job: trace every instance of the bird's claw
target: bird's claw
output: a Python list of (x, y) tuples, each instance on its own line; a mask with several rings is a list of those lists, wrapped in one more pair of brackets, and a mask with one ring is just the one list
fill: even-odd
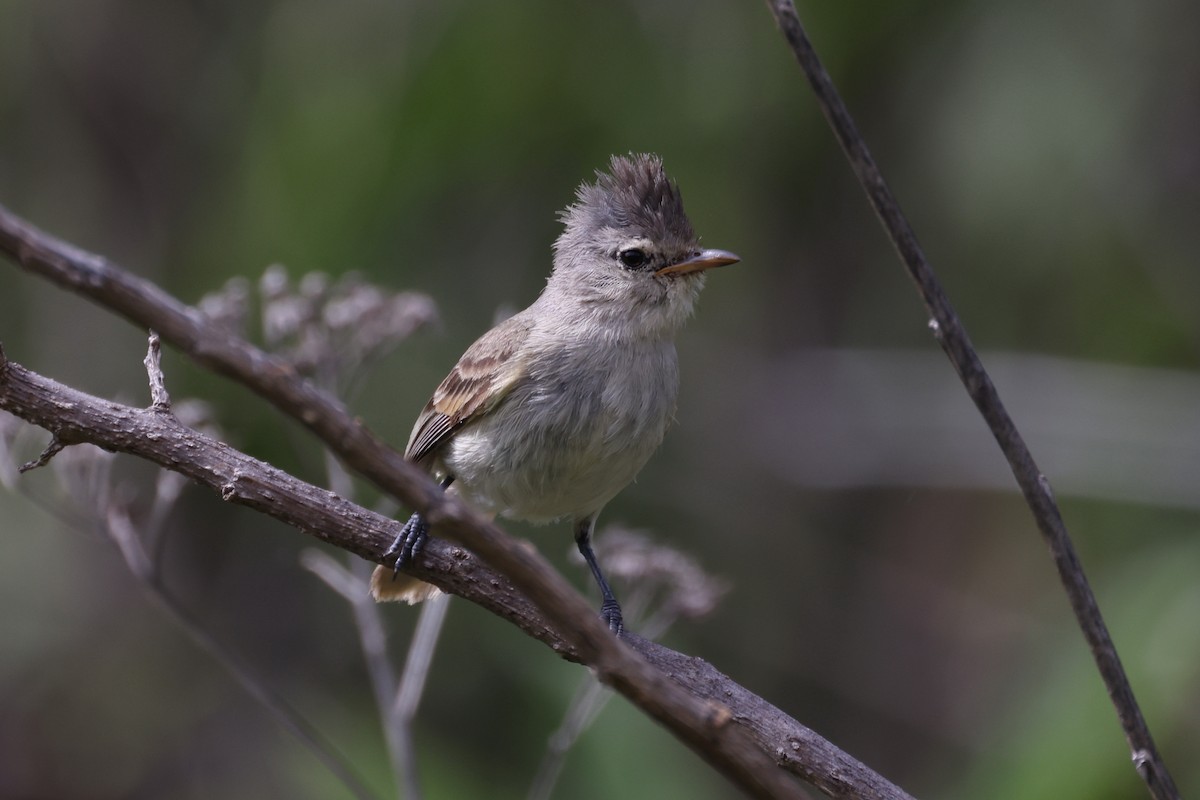
[(601, 607), (600, 614), (602, 619), (607, 625), (614, 635), (620, 637), (623, 631), (623, 617), (621, 609), (618, 603), (613, 599), (604, 601)]
[(393, 569), (393, 580), (401, 569), (411, 564), (423, 549), (428, 538), (428, 524), (420, 514), (414, 513), (405, 524), (393, 542), (384, 555), (385, 560), (394, 558)]

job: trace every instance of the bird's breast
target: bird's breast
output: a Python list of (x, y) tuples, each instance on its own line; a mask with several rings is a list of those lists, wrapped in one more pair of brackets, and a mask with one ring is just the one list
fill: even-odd
[(632, 480), (660, 444), (675, 410), (679, 373), (673, 344), (669, 342), (615, 342), (599, 344), (592, 340), (533, 352), (527, 375), (496, 408), (479, 421), (463, 428), (452, 440), (443, 459), (468, 499), (486, 510), (533, 521), (585, 516), (599, 509)]

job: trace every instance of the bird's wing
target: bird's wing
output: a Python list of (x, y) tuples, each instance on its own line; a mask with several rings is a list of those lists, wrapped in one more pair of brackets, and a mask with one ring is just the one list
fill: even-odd
[(527, 374), (524, 359), (520, 358), (520, 351), (529, 334), (530, 325), (518, 314), (494, 327), (468, 348), (450, 373), (437, 388), (416, 422), (405, 453), (407, 459), (420, 463), (450, 438), (457, 429), (493, 408)]

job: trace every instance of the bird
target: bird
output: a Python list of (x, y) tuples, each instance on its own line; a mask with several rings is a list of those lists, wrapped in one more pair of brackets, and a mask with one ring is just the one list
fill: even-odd
[[(660, 445), (675, 414), (679, 382), (675, 337), (692, 313), (709, 269), (737, 263), (740, 257), (728, 251), (702, 248), (683, 207), (682, 194), (656, 154), (613, 155), (606, 171), (597, 169), (595, 181), (581, 183), (573, 201), (559, 215), (564, 229), (553, 245), (553, 267), (543, 290), (531, 305), (490, 329), (466, 350), (417, 417), (404, 456), (439, 479), (442, 487), (486, 515), (540, 523), (570, 520), (578, 549), (600, 589), (602, 618), (617, 636), (625, 626), (621, 609), (590, 545), (597, 518), (604, 506), (632, 481)], [(421, 602), (439, 590), (399, 571), (418, 557), (429, 534), (427, 521), (417, 512), (411, 516), (371, 577), (371, 595), (379, 601)]]

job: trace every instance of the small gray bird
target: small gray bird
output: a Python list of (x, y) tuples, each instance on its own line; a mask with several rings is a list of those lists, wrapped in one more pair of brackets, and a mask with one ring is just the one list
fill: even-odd
[[(622, 629), (621, 609), (590, 548), (592, 531), (602, 507), (632, 481), (662, 441), (676, 409), (678, 370), (674, 337), (692, 311), (708, 269), (738, 262), (739, 257), (726, 251), (702, 249), (684, 210), (681, 195), (655, 155), (613, 156), (607, 173), (597, 172), (597, 182), (580, 186), (575, 202), (560, 215), (566, 229), (555, 243), (553, 270), (541, 295), (528, 308), (494, 327), (468, 348), (418, 417), (404, 456), (439, 477), (443, 485), (483, 513), (536, 522), (572, 519), (577, 546), (592, 572), (603, 596), (601, 614), (614, 633)], [(380, 566), (373, 575), (371, 589), (376, 600), (421, 601), (438, 591), (430, 585)], [(427, 535), (426, 521), (414, 513), (388, 552), (398, 570), (419, 554)]]

